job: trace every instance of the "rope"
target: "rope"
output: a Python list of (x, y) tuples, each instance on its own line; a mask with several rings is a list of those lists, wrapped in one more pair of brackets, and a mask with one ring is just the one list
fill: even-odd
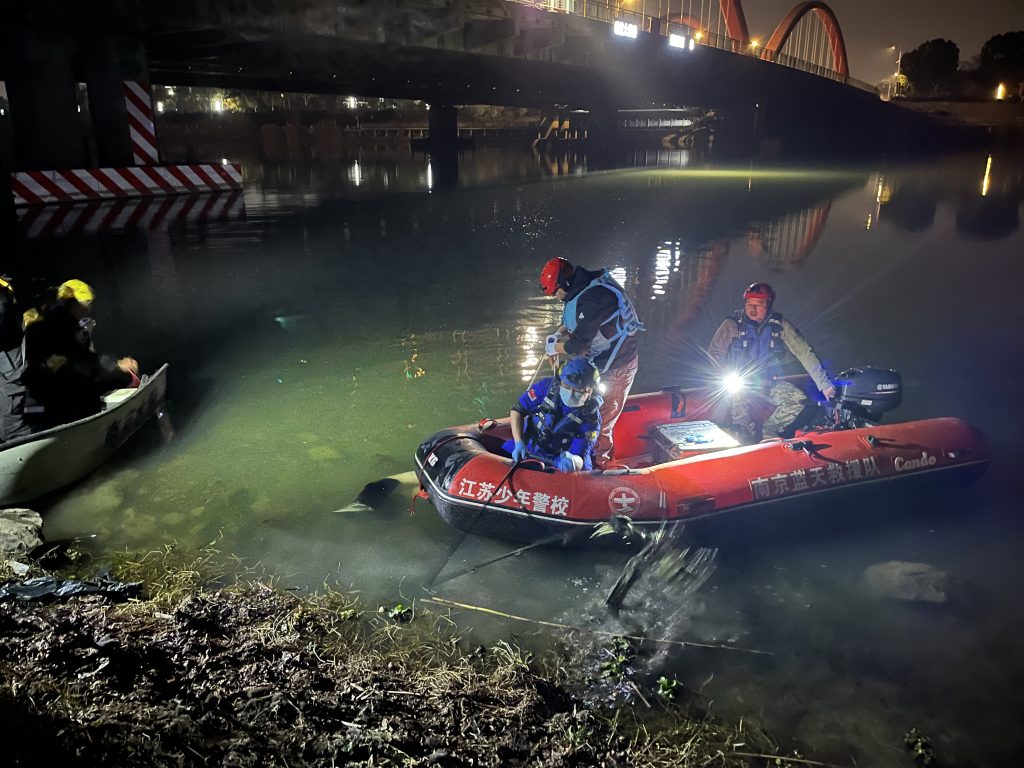
[(475, 611), (503, 618), (555, 628), (611, 637), (622, 637), (640, 642), (648, 641), (668, 645), (672, 645), (680, 647), (697, 647), (761, 655), (774, 655), (770, 652), (761, 650), (677, 640), (630, 635), (624, 635), (620, 633), (575, 626), (567, 624), (523, 617), (494, 609), (462, 603), (438, 597), (431, 598), (421, 598), (421, 601), (447, 607)]

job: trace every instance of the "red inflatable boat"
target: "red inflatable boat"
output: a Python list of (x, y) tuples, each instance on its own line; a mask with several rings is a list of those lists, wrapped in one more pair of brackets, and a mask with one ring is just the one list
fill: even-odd
[(664, 521), (695, 520), (738, 509), (771, 504), (806, 495), (839, 492), (852, 487), (948, 474), (981, 475), (989, 461), (987, 446), (979, 431), (961, 419), (944, 417), (889, 424), (873, 423), (900, 401), (900, 385), (897, 373), (868, 368), (847, 371), (830, 425), (801, 432), (791, 439), (774, 439), (744, 446), (710, 420), (716, 399), (710, 393), (669, 390), (630, 397), (615, 429), (615, 449), (620, 465), (603, 471), (560, 473), (531, 460), (516, 465), (500, 446), (511, 435), (507, 419), (442, 430), (422, 443), (415, 454), (421, 491), (447, 523), (471, 533), (527, 541), (556, 536), (560, 532), (577, 542), (588, 537), (591, 529), (617, 515), (629, 517), (635, 525), (659, 526)]

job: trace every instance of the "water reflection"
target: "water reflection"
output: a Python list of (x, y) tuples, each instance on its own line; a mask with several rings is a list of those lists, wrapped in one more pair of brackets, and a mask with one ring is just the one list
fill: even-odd
[(831, 200), (826, 200), (813, 207), (789, 214), (776, 220), (753, 227), (748, 231), (747, 244), (752, 255), (770, 271), (776, 271), (798, 269), (813, 251), (824, 231), (831, 205)]
[(940, 205), (946, 205), (955, 212), (956, 231), (966, 236), (979, 239), (1006, 239), (1020, 229), (1020, 207), (1024, 199), (1024, 182), (1019, 171), (1019, 163), (1013, 156), (989, 154), (982, 159), (970, 158), (945, 165), (941, 173), (937, 170), (918, 170), (912, 173), (901, 173), (899, 183), (879, 173), (871, 184), (876, 191), (874, 212), (868, 216), (868, 228), (883, 219), (906, 232), (923, 232), (934, 226)]
[(52, 237), (91, 235), (122, 232), (129, 229), (150, 230), (164, 229), (179, 223), (240, 220), (245, 215), (245, 199), (241, 191), (201, 194), (56, 204), (18, 208), (16, 212), (18, 225), (27, 237), (32, 239)]

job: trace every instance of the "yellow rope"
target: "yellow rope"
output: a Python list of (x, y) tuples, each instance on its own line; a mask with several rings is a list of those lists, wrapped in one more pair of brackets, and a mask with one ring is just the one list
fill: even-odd
[(431, 598), (419, 598), (421, 602), (431, 603), (450, 608), (456, 608), (484, 613), (507, 619), (526, 622), (549, 627), (613, 637), (621, 637), (642, 642), (647, 641), (683, 647), (689, 646), (741, 652), (762, 655), (772, 655), (771, 652), (760, 650), (668, 639), (653, 638), (629, 635), (602, 630), (579, 627), (567, 624), (523, 617), (498, 610), (485, 607), (462, 603), (438, 597)]

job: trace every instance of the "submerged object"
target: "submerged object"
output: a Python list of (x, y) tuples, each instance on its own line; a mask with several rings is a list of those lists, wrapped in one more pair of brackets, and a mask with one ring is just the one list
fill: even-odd
[(153, 416), (163, 411), (165, 403), (167, 367), (166, 363), (151, 376), (145, 377), (137, 388), (117, 389), (104, 396), (104, 409), (88, 417), (6, 442), (0, 448), (0, 506), (31, 501), (82, 479), (106, 460)]
[(374, 511), (400, 484), (399, 480), (392, 477), (387, 477), (366, 484), (354, 502), (342, 508), (335, 510), (335, 513), (368, 512)]
[(899, 374), (863, 367), (844, 372), (828, 424), (801, 431), (791, 439), (775, 438), (744, 446), (713, 422), (722, 394), (711, 390), (687, 391), (674, 388), (630, 397), (615, 428), (614, 441), (618, 464), (603, 471), (560, 473), (531, 459), (516, 466), (500, 447), (511, 435), (508, 419), (442, 430), (426, 439), (415, 454), (421, 496), (427, 498), (446, 522), (464, 531), (514, 540), (536, 540), (562, 530), (574, 544), (586, 541), (596, 526), (616, 516), (627, 516), (635, 527), (659, 527), (666, 521), (693, 521), (740, 509), (775, 506), (804, 496), (841, 494), (856, 487), (951, 476), (978, 477), (988, 465), (989, 452), (981, 432), (967, 422), (950, 416), (881, 425), (875, 421), (901, 401)]

